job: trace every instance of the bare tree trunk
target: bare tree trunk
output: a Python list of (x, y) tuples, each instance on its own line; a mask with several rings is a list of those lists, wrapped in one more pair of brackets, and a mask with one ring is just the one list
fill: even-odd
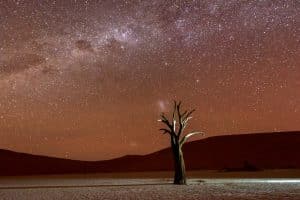
[(173, 152), (174, 164), (175, 171), (174, 180), (174, 184), (179, 184), (181, 185), (186, 184), (185, 166), (183, 155), (179, 142), (176, 138), (172, 138), (172, 144), (171, 144)]
[(183, 134), (182, 136), (183, 131), (187, 125), (188, 121), (192, 118), (191, 115), (195, 110), (187, 111), (189, 110), (187, 110), (183, 112), (180, 111), (181, 102), (177, 103), (178, 102), (174, 101), (174, 109), (172, 115), (172, 119), (168, 119), (163, 112), (162, 114), (161, 112), (161, 119), (157, 120), (165, 124), (166, 128), (164, 128), (158, 129), (164, 133), (165, 135), (167, 132), (170, 136), (172, 152), (173, 152), (174, 166), (175, 173), (174, 178), (174, 184), (184, 185), (186, 182), (185, 166), (182, 149), (181, 148), (184, 143), (192, 136), (203, 132), (194, 131), (187, 134), (183, 136)]

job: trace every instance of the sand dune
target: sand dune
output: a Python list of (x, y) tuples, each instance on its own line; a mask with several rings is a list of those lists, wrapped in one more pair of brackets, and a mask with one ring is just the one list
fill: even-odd
[[(293, 169), (300, 168), (300, 150), (299, 146), (300, 142), (300, 132), (284, 132), (280, 133), (267, 133), (223, 136), (213, 137), (187, 143), (183, 148), (187, 170), (197, 170), (201, 169), (232, 171), (253, 171), (265, 169)], [(5, 150), (0, 150), (0, 175), (19, 175), (42, 174), (90, 173), (111, 172), (132, 172), (155, 171), (167, 171), (173, 169), (172, 155), (169, 148), (148, 155), (140, 156), (136, 155), (126, 156), (112, 160), (91, 162), (92, 161), (78, 161), (19, 153)]]

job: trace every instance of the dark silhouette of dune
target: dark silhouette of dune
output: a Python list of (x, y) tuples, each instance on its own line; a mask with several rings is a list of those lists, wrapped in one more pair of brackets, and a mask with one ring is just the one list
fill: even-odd
[[(209, 169), (216, 170), (229, 170), (227, 171), (242, 170), (273, 169), (300, 168), (300, 132), (282, 132), (280, 133), (269, 133), (249, 134), (220, 136), (212, 137), (187, 143), (183, 148), (187, 170)], [(0, 175), (18, 175), (51, 174), (81, 173), (122, 172), (133, 172), (152, 171), (173, 170), (173, 164), (172, 155), (169, 148), (150, 154), (141, 156), (137, 155), (130, 155), (106, 161), (79, 161), (20, 153), (6, 150), (0, 150)]]

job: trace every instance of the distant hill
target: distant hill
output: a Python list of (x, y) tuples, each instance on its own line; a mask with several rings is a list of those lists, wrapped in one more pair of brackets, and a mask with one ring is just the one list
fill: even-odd
[[(191, 142), (186, 144), (183, 148), (187, 170), (209, 169), (220, 170), (244, 170), (267, 169), (300, 168), (300, 132), (283, 132), (279, 133), (266, 133), (237, 135), (217, 136)], [(80, 173), (121, 172), (171, 170), (173, 169), (173, 162), (171, 152), (169, 148), (157, 152), (143, 156), (133, 155), (105, 161), (80, 161), (33, 155), (5, 150), (0, 150), (0, 175), (22, 175), (45, 174)]]

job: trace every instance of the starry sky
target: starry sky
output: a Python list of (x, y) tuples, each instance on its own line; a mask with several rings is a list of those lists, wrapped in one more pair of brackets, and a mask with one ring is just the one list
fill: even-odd
[(146, 154), (169, 146), (169, 138), (158, 131), (161, 125), (157, 120), (161, 112), (171, 112), (173, 99), (183, 100), (183, 107), (196, 109), (188, 130), (200, 130), (206, 133), (205, 137), (220, 135), (293, 130), (300, 130), (300, 1), (294, 0), (104, 0), (31, 0), (0, 0), (0, 148), (37, 154), (84, 160), (95, 160), (108, 159), (128, 154)]

